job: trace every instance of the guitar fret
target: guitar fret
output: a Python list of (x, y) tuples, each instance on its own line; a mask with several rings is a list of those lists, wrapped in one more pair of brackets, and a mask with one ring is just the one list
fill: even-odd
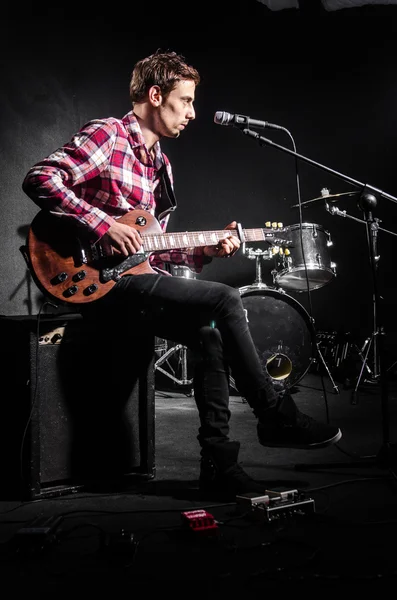
[(249, 230), (243, 230), (246, 241), (258, 241), (266, 239), (264, 233), (263, 229), (253, 229)]

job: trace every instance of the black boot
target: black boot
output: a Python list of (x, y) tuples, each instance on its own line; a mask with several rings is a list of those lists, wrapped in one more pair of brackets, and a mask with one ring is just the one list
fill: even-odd
[(202, 450), (202, 455), (200, 467), (199, 487), (201, 495), (205, 496), (214, 495), (218, 498), (228, 500), (234, 500), (237, 495), (249, 493), (254, 493), (258, 495), (264, 495), (266, 487), (260, 484), (250, 477), (237, 462), (240, 447), (240, 443), (235, 441), (223, 441), (209, 445)]
[(259, 441), (263, 446), (284, 448), (307, 449), (320, 449), (335, 443), (341, 439), (342, 433), (338, 427), (330, 424), (317, 421), (300, 411), (293, 400), (290, 394), (285, 393), (281, 398), (277, 407), (264, 411), (259, 415), (257, 430)]

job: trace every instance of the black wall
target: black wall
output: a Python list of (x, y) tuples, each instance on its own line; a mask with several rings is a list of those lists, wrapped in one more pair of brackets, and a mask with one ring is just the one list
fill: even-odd
[[(63, 143), (88, 119), (112, 115), (120, 117), (129, 111), (128, 82), (133, 63), (160, 47), (178, 51), (199, 69), (203, 79), (196, 96), (197, 117), (178, 140), (164, 140), (163, 147), (173, 164), (179, 208), (170, 221), (171, 230), (220, 229), (234, 219), (247, 228), (262, 227), (268, 219), (291, 225), (299, 223), (299, 211), (290, 207), (298, 202), (298, 180), (302, 202), (319, 196), (325, 186), (335, 193), (359, 190), (340, 177), (310, 163), (311, 160), (361, 183), (369, 184), (397, 196), (396, 151), (397, 118), (396, 103), (397, 7), (389, 6), (372, 10), (348, 9), (309, 18), (305, 12), (289, 11), (272, 12), (255, 0), (233, 9), (232, 3), (214, 1), (208, 9), (201, 3), (187, 7), (178, 3), (150, 3), (150, 12), (117, 2), (100, 14), (98, 7), (83, 4), (77, 19), (63, 7), (40, 5), (9, 16), (1, 23), (1, 102), (0, 207), (2, 213), (0, 314), (7, 315), (37, 314), (42, 298), (26, 271), (20, 248), (37, 207), (22, 193), (21, 184), (28, 167)], [(357, 196), (343, 196), (336, 206), (348, 212), (346, 218), (329, 214), (321, 200), (302, 210), (304, 222), (318, 224), (331, 234), (333, 245), (330, 251), (338, 272), (328, 285), (310, 294), (291, 292), (293, 297), (313, 314), (318, 330), (354, 331), (362, 340), (373, 331), (373, 283), (365, 225)], [(372, 214), (379, 221), (377, 287), (382, 298), (380, 318), (392, 342), (396, 330), (395, 297), (396, 203), (381, 196)], [(212, 118), (218, 109), (280, 124), (292, 134), (298, 153), (310, 161), (296, 160), (291, 154), (249, 138), (234, 128), (215, 125)], [(215, 261), (198, 276), (221, 281), (240, 288), (255, 281), (255, 263), (241, 253), (231, 261)], [(258, 132), (279, 146), (293, 149), (291, 139), (285, 132), (268, 130)], [(273, 261), (262, 261), (264, 282), (272, 285)]]

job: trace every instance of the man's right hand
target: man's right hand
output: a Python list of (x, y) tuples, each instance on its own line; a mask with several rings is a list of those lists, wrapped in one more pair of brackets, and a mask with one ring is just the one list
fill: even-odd
[(130, 226), (116, 221), (111, 225), (106, 234), (110, 239), (110, 244), (125, 256), (133, 255), (141, 249), (142, 245), (142, 240), (138, 231)]

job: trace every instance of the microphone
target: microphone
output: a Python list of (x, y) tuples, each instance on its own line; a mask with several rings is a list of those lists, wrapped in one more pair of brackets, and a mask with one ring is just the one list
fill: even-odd
[(240, 115), (236, 114), (231, 114), (227, 112), (221, 111), (217, 111), (214, 116), (214, 123), (221, 125), (231, 125), (240, 128), (245, 129), (250, 127), (262, 129), (266, 128), (281, 129), (285, 129), (278, 125), (265, 121), (250, 118), (249, 116)]

